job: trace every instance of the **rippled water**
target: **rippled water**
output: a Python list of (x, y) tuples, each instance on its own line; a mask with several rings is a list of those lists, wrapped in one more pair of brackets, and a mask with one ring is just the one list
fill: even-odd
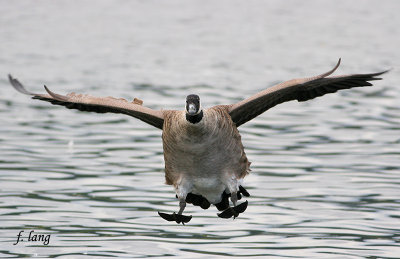
[[(0, 3), (0, 188), (0, 257), (55, 257), (66, 258), (178, 256), (188, 258), (219, 256), (268, 256), (279, 258), (398, 258), (400, 254), (400, 115), (398, 30), (400, 5), (398, 1), (219, 1), (4, 1)], [(44, 83), (57, 92), (76, 91), (100, 96), (139, 97), (151, 108), (182, 108), (185, 95), (198, 92), (205, 106), (235, 102), (279, 81), (321, 73), (331, 68), (340, 56), (343, 60), (339, 73), (373, 72), (392, 67), (392, 71), (372, 88), (347, 91), (304, 103), (293, 102), (280, 105), (240, 128), (253, 172), (246, 178), (245, 186), (251, 194), (247, 211), (235, 220), (224, 220), (217, 217), (215, 207), (205, 211), (189, 205), (186, 212), (194, 217), (186, 227), (166, 222), (157, 215), (157, 211), (172, 212), (178, 207), (172, 187), (164, 185), (161, 132), (135, 119), (121, 115), (80, 113), (30, 99), (12, 90), (5, 76), (10, 72), (34, 91), (40, 92)], [(49, 243), (26, 241), (30, 230), (37, 234), (50, 234)], [(18, 233), (22, 230), (23, 241), (15, 245)]]

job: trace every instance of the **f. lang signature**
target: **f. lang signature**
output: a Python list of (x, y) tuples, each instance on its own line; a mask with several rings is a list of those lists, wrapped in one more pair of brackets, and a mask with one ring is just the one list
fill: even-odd
[(22, 236), (22, 234), (24, 231), (25, 230), (21, 230), (17, 236), (17, 241), (12, 245), (16, 245), (20, 242), (24, 242), (25, 239), (28, 242), (41, 242), (44, 244), (42, 245), (47, 245), (50, 243), (50, 239), (51, 235), (49, 234), (39, 234), (33, 233), (36, 231), (32, 230), (30, 231), (28, 236), (27, 237), (26, 236), (27, 240)]

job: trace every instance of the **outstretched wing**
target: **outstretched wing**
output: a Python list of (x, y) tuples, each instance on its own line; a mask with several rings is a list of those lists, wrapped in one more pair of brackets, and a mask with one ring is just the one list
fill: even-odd
[(323, 74), (308, 78), (294, 79), (278, 84), (258, 93), (257, 94), (235, 104), (230, 105), (228, 111), (233, 121), (237, 127), (251, 120), (271, 108), (281, 103), (293, 100), (296, 100), (300, 102), (309, 100), (329, 93), (333, 93), (339, 90), (347, 89), (355, 87), (372, 86), (372, 84), (368, 81), (379, 80), (382, 79), (377, 77), (387, 71), (377, 73), (363, 74), (355, 74), (327, 77), (330, 75), (337, 69), (340, 64), (341, 59), (340, 59), (333, 69)]
[(37, 99), (49, 102), (56, 105), (61, 105), (71, 109), (77, 109), (81, 111), (85, 111), (101, 113), (120, 113), (129, 115), (139, 119), (157, 128), (162, 129), (164, 120), (163, 112), (159, 110), (155, 110), (142, 106), (142, 102), (136, 98), (132, 103), (122, 98), (119, 99), (111, 97), (97, 97), (86, 95), (71, 93), (66, 95), (62, 95), (52, 92), (45, 85), (44, 87), (48, 94), (39, 94), (33, 93), (25, 89), (23, 85), (16, 79), (9, 75), (9, 80), (12, 86), (18, 91), (24, 94), (31, 95), (33, 99)]

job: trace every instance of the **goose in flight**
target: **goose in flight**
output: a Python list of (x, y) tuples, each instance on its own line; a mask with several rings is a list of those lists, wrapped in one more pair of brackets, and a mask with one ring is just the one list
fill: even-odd
[(132, 116), (162, 130), (162, 137), (165, 165), (165, 174), (166, 184), (171, 185), (175, 188), (176, 197), (179, 201), (179, 213), (158, 213), (165, 220), (184, 224), (190, 221), (192, 216), (183, 215), (187, 202), (207, 210), (213, 203), (221, 213), (217, 214), (221, 218), (234, 218), (246, 210), (248, 202), (237, 203), (244, 196), (249, 197), (247, 190), (242, 186), (244, 177), (250, 172), (250, 163), (246, 156), (239, 132), (238, 127), (251, 120), (271, 108), (281, 103), (293, 100), (305, 101), (340, 90), (358, 87), (371, 86), (370, 81), (380, 80), (379, 76), (388, 71), (365, 74), (355, 74), (336, 76), (329, 76), (340, 66), (340, 58), (335, 67), (327, 72), (313, 77), (290, 80), (273, 86), (235, 104), (214, 106), (210, 108), (202, 108), (199, 96), (192, 94), (187, 96), (185, 110), (154, 110), (144, 106), (141, 100), (135, 98), (132, 102), (111, 97), (97, 97), (72, 93), (65, 95), (54, 93), (45, 86), (46, 94), (37, 94), (29, 91), (16, 79), (9, 75), (9, 81), (16, 90), (33, 98), (74, 109), (91, 112), (104, 113), (120, 113)]

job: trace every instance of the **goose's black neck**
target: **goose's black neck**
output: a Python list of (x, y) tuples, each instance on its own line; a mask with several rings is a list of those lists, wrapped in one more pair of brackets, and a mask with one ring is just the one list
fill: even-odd
[(192, 115), (188, 115), (190, 114), (186, 113), (186, 120), (193, 124), (195, 124), (201, 121), (203, 117), (203, 111), (201, 110), (198, 114)]

